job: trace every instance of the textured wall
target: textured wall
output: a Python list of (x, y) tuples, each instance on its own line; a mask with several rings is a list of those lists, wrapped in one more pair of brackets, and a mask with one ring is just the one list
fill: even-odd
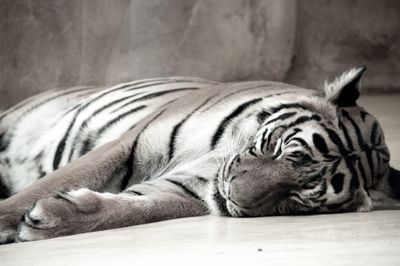
[(312, 1), (298, 1), (297, 12), (298, 16), (296, 34), (296, 41), (292, 69), (285, 80), (299, 85), (316, 87), (321, 84), (326, 77), (344, 70), (350, 66), (364, 64), (369, 68), (363, 80), (363, 85), (366, 90), (374, 90), (387, 91), (393, 90), (400, 91), (400, 0), (382, 0), (378, 1), (372, 0), (314, 0)]
[(79, 80), (79, 67), (77, 63), (81, 59), (80, 49), (82, 42), (81, 34), (82, 24), (81, 5), (79, 1), (68, 0), (62, 1), (49, 1), (37, 0), (33, 1), (17, 0), (0, 0), (0, 107), (8, 106), (28, 96), (43, 90), (57, 87), (61, 85), (68, 86), (74, 85)]
[(392, 0), (337, 1), (319, 0), (302, 1), (290, 0), (218, 0), (43, 0), (0, 0), (0, 108), (9, 106), (24, 98), (40, 91), (77, 85), (108, 84), (139, 78), (174, 75), (190, 75), (223, 81), (259, 79), (283, 80), (315, 88), (326, 78), (352, 65), (367, 64), (370, 68), (364, 84), (367, 88), (400, 89), (400, 48), (399, 44), (400, 26), (398, 15), (400, 11), (400, 1)]

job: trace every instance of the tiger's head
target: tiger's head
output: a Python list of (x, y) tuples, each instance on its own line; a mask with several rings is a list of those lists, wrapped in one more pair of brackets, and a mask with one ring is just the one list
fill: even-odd
[(389, 198), (400, 197), (394, 194), (393, 186), (399, 186), (399, 172), (389, 166), (389, 151), (385, 143), (383, 132), (377, 120), (356, 103), (360, 93), (360, 79), (366, 67), (359, 67), (346, 72), (331, 83), (326, 83), (323, 94), (317, 93), (309, 99), (293, 104), (281, 104), (268, 110), (269, 115), (262, 123), (255, 138), (245, 151), (229, 158), (219, 170), (219, 189), (226, 201), (228, 212), (234, 216), (260, 216), (280, 214), (319, 213), (351, 211), (366, 211), (388, 202)]

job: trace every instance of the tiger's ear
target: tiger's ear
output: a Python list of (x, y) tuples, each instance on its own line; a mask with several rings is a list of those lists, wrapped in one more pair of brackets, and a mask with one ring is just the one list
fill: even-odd
[(333, 82), (327, 83), (326, 82), (324, 86), (325, 98), (339, 107), (346, 107), (355, 106), (360, 94), (360, 84), (361, 78), (366, 69), (366, 66), (360, 66), (349, 70), (345, 72), (334, 80)]

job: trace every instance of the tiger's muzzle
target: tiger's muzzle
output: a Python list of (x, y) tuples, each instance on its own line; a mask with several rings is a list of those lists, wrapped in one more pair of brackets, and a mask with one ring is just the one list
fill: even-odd
[(245, 153), (231, 158), (225, 166), (223, 178), (225, 196), (227, 201), (227, 205), (228, 209), (233, 216), (258, 216), (273, 215), (275, 206), (289, 195), (290, 191), (294, 188), (295, 182), (291, 181), (291, 177), (290, 168), (279, 162), (272, 160), (270, 157), (260, 158)]

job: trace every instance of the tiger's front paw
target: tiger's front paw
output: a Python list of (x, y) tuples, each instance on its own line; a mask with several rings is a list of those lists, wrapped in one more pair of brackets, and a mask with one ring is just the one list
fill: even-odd
[(18, 242), (38, 240), (45, 239), (91, 231), (90, 215), (96, 212), (100, 206), (100, 201), (96, 193), (87, 189), (79, 189), (79, 190), (68, 192), (57, 192), (54, 196), (39, 200), (28, 210), (22, 218), (17, 231), (16, 240)]
[(19, 220), (19, 218), (17, 218), (12, 214), (5, 214), (1, 215), (0, 213), (0, 244), (5, 244), (9, 243), (14, 242), (18, 226)]
[(17, 206), (10, 206), (2, 203), (1, 205), (0, 203), (0, 244), (4, 244), (14, 242), (17, 230), (20, 220), (21, 216), (24, 211), (19, 209)]

